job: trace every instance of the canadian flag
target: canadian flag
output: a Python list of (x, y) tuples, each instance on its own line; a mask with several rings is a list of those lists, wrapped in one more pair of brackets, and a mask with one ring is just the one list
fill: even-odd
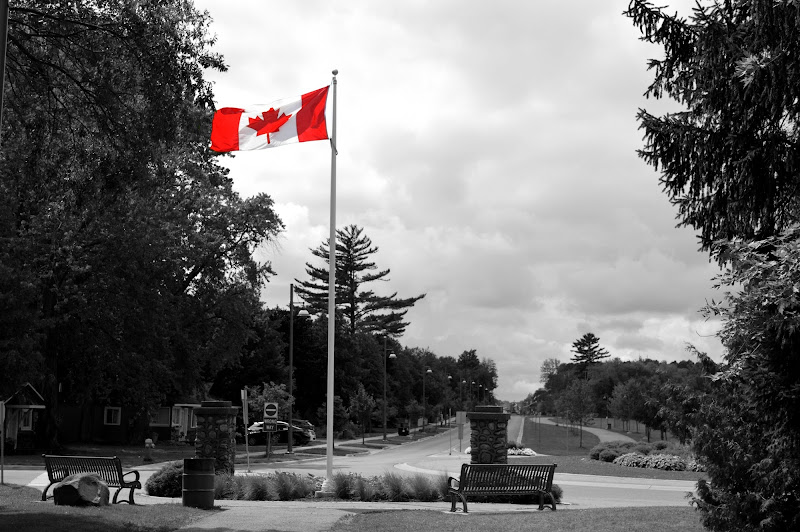
[(327, 97), (329, 86), (295, 97), (285, 98), (266, 105), (253, 106), (247, 109), (227, 107), (217, 110), (213, 118), (211, 138), (211, 149), (218, 152), (223, 152), (264, 149), (294, 143), (328, 139), (325, 115)]

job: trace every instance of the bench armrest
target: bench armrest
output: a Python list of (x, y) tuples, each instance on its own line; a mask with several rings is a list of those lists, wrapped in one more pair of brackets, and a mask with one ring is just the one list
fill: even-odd
[(458, 489), (460, 481), (458, 478), (452, 477), (448, 477), (448, 487), (451, 488)]
[[(139, 471), (135, 470), (132, 470), (122, 475), (123, 479), (126, 483), (137, 482), (139, 481), (140, 476)], [(136, 476), (132, 479), (134, 480), (125, 480), (125, 477), (129, 475), (134, 475)]]

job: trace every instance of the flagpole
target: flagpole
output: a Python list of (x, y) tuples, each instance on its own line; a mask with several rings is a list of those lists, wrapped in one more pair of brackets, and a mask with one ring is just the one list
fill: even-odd
[(327, 396), (326, 459), (326, 477), (317, 496), (333, 495), (333, 447), (334, 441), (333, 432), (334, 382), (334, 349), (335, 327), (335, 293), (336, 281), (335, 277), (336, 267), (336, 157), (337, 153), (336, 142), (336, 98), (338, 70), (332, 70), (333, 77), (332, 81), (333, 89), (331, 140), (331, 177), (330, 210), (329, 261), (328, 332)]

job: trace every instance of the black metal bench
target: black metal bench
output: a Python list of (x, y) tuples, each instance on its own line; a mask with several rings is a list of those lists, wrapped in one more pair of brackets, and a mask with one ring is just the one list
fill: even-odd
[(543, 510), (545, 497), (549, 496), (552, 510), (556, 510), (555, 500), (552, 494), (552, 486), (556, 464), (462, 464), (460, 478), (448, 477), (448, 492), (452, 503), (451, 512), (455, 512), (458, 498), (463, 502), (463, 512), (467, 514), (467, 496), (518, 495), (539, 495), (539, 510)]
[[(118, 501), (134, 504), (134, 489), (141, 489), (142, 485), (139, 480), (139, 472), (135, 470), (123, 474), (120, 458), (116, 457), (98, 457), (43, 455), (50, 484), (43, 490), (42, 501), (46, 501), (49, 488), (69, 476), (78, 473), (95, 473), (107, 484), (109, 488), (114, 487), (118, 488), (113, 496), (113, 504), (117, 503), (117, 497), (122, 489), (129, 488), (130, 492), (128, 501)], [(130, 480), (124, 480), (128, 475), (134, 475)]]

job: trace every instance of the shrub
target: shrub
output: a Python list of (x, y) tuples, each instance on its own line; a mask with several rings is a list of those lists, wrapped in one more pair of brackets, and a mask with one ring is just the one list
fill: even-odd
[(650, 454), (651, 450), (651, 446), (649, 444), (643, 443), (639, 443), (641, 444), (638, 444), (633, 447), (633, 451), (642, 455), (646, 455)]
[(563, 495), (563, 489), (558, 485), (553, 483), (551, 492), (554, 498), (556, 503), (560, 503), (562, 499)]
[[(589, 458), (596, 460), (602, 460), (601, 455), (605, 450), (613, 453), (614, 458), (625, 453), (630, 451), (636, 444), (635, 442), (611, 441), (606, 442), (602, 442), (593, 447), (589, 452)], [(611, 460), (603, 460), (606, 461), (610, 461), (614, 459), (612, 457)], [(608, 457), (612, 455), (608, 454), (605, 456)]]
[(645, 462), (645, 456), (639, 453), (633, 452), (621, 455), (612, 461), (617, 465), (629, 467), (646, 467)]
[(608, 449), (604, 449), (599, 455), (599, 460), (606, 462), (612, 462), (616, 460), (619, 455), (617, 450)]
[(163, 497), (181, 497), (182, 491), (183, 461), (175, 461), (167, 464), (149, 478), (145, 484), (145, 488), (148, 494), (152, 496)]
[(681, 457), (673, 455), (661, 454), (656, 454), (646, 457), (646, 467), (647, 467), (670, 471), (684, 471), (686, 468), (686, 461)]
[(666, 449), (669, 445), (669, 442), (665, 441), (657, 441), (652, 444), (652, 445), (653, 450), (662, 450)]
[(706, 470), (704, 466), (694, 458), (690, 458), (686, 464), (686, 470), (696, 472), (705, 472)]
[(589, 458), (595, 460), (599, 460), (599, 456), (602, 451), (607, 449), (606, 445), (601, 442), (590, 449), (589, 454), (588, 453)]

